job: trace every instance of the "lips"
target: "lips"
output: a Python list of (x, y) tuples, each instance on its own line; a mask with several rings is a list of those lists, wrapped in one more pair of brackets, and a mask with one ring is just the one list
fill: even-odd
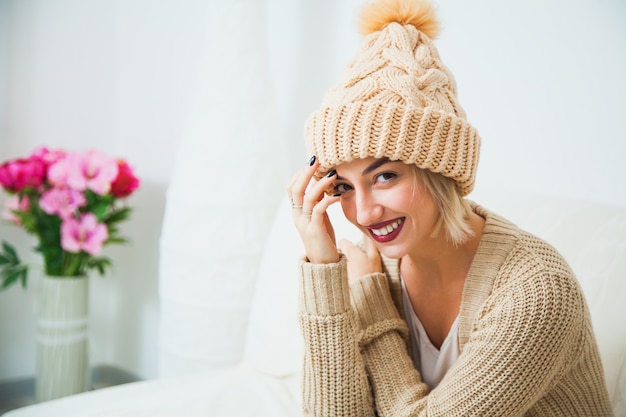
[(405, 219), (404, 217), (400, 218), (368, 227), (371, 237), (376, 241), (382, 243), (391, 241), (397, 237), (401, 230), (404, 223)]

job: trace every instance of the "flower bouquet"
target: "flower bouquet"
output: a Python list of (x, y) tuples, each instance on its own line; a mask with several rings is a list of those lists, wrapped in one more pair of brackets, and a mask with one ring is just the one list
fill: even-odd
[[(110, 259), (100, 256), (103, 246), (112, 243), (122, 243), (127, 240), (119, 235), (118, 224), (128, 218), (131, 210), (122, 201), (139, 187), (139, 181), (126, 161), (109, 157), (100, 151), (68, 152), (38, 147), (29, 157), (10, 160), (0, 165), (0, 184), (10, 195), (5, 204), (4, 218), (37, 237), (38, 244), (34, 249), (42, 255), (45, 275), (53, 277), (72, 277), (85, 276), (89, 270), (96, 269), (102, 276), (111, 263)], [(27, 283), (28, 266), (22, 263), (13, 246), (3, 240), (0, 250), (0, 289), (5, 289), (20, 280), (24, 288)]]

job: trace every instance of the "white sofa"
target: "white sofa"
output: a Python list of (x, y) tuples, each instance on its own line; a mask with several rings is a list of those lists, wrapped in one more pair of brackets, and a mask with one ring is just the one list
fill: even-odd
[[(302, 348), (296, 317), (297, 299), (296, 259), (303, 253), (291, 221), (288, 203), (283, 201), (276, 215), (259, 271), (252, 300), (246, 336), (242, 338), (243, 360), (219, 369), (117, 386), (22, 408), (8, 413), (6, 417), (61, 416), (67, 417), (124, 416), (252, 416), (291, 417), (300, 415), (300, 364)], [(474, 193), (471, 198), (483, 206), (503, 215), (524, 228), (546, 239), (563, 253), (578, 276), (588, 301), (603, 361), (609, 390), (616, 416), (626, 416), (626, 208), (581, 201), (569, 201), (537, 196), (507, 194), (493, 191)], [(333, 207), (331, 215), (335, 219), (338, 235), (355, 239), (359, 236), (353, 228), (341, 220), (338, 207)]]

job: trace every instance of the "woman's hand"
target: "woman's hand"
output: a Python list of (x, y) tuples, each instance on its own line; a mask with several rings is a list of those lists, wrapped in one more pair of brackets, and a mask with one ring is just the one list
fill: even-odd
[(334, 170), (318, 181), (311, 181), (319, 163), (313, 156), (306, 167), (302, 168), (292, 179), (287, 188), (287, 192), (292, 203), (292, 214), (295, 225), (304, 244), (306, 255), (309, 261), (317, 264), (334, 263), (339, 261), (339, 253), (336, 245), (334, 231), (326, 211), (330, 205), (338, 201), (339, 196), (325, 195), (324, 191), (330, 187), (335, 178), (336, 174)]
[(350, 284), (354, 283), (370, 273), (382, 272), (382, 267), (380, 255), (372, 240), (366, 237), (364, 240), (364, 248), (358, 246), (346, 239), (341, 239), (338, 246), (347, 259), (348, 278)]

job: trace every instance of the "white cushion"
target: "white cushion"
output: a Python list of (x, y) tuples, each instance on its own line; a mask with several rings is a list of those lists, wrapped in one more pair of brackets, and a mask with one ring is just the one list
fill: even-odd
[[(252, 303), (251, 312), (244, 355), (244, 361), (255, 368), (272, 375), (283, 376), (300, 372), (303, 352), (302, 339), (297, 321), (298, 299), (298, 262), (304, 255), (304, 249), (293, 222), (289, 200), (286, 196), (282, 201), (272, 227), (257, 279), (257, 285)], [(345, 219), (338, 203), (330, 207), (328, 212), (335, 229), (337, 239), (346, 238), (356, 241), (360, 239), (361, 233)]]
[(576, 201), (533, 195), (519, 195), (500, 191), (490, 190), (473, 197), (487, 208), (502, 215), (522, 228), (544, 239), (558, 249), (568, 262), (576, 275), (587, 300), (614, 410), (616, 415), (626, 416), (626, 332), (624, 322), (626, 315), (626, 231), (626, 208), (582, 201)]
[(21, 408), (4, 414), (7, 417), (31, 417), (52, 416), (75, 417), (165, 417), (179, 416), (190, 417), (210, 416), (221, 417), (244, 416), (273, 417), (292, 417), (300, 414), (299, 396), (293, 390), (299, 385), (294, 381), (267, 376), (244, 366), (238, 366), (220, 371), (198, 373), (122, 385), (76, 395)]

